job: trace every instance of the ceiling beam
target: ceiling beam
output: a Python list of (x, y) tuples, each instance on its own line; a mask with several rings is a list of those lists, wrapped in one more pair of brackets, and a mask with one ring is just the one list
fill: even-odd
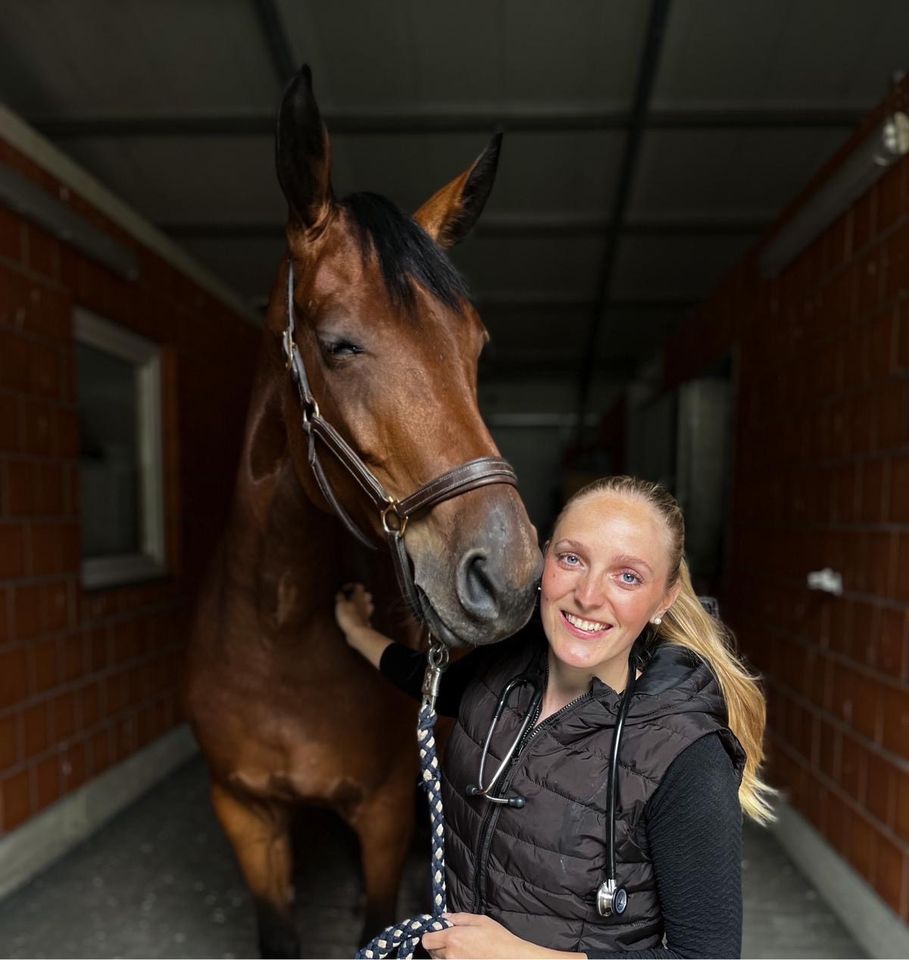
[(268, 50), (279, 88), (283, 89), (296, 71), (297, 67), (290, 42), (281, 17), (274, 0), (251, 0)]
[[(482, 308), (491, 309), (509, 308), (514, 309), (534, 308), (549, 309), (592, 309), (600, 300), (585, 296), (554, 296), (543, 293), (528, 293), (521, 291), (491, 291), (487, 293), (476, 293), (472, 300)], [(689, 298), (667, 297), (642, 297), (640, 298), (618, 298), (610, 300), (608, 304), (610, 308), (629, 310), (633, 309), (659, 311), (688, 309), (700, 302)]]
[[(772, 218), (738, 217), (658, 217), (626, 220), (622, 228), (624, 234), (631, 236), (738, 236), (757, 235), (772, 222)], [(612, 225), (608, 219), (600, 217), (545, 217), (523, 216), (497, 218), (491, 215), (476, 226), (474, 235), (481, 237), (566, 237), (601, 236)], [(253, 222), (231, 221), (180, 221), (158, 224), (160, 229), (176, 239), (284, 239), (285, 226), (272, 221)]]
[(652, 0), (646, 32), (639, 62), (630, 124), (625, 142), (611, 207), (610, 223), (605, 235), (605, 251), (598, 284), (598, 302), (591, 314), (584, 348), (580, 364), (576, 415), (579, 433), (583, 427), (594, 373), (598, 366), (597, 356), (605, 309), (611, 297), (613, 276), (619, 248), (619, 242), (634, 181), (638, 156), (643, 135), (652, 91), (658, 69), (669, 11), (669, 0)]
[[(435, 112), (430, 114), (325, 112), (323, 117), (331, 134), (364, 135), (463, 133), (486, 135), (498, 126), (509, 132), (629, 131), (634, 122), (633, 114), (626, 111), (579, 110), (568, 108), (542, 113), (517, 111)], [(167, 116), (29, 117), (28, 122), (46, 136), (55, 140), (90, 138), (272, 136), (276, 117), (270, 112), (232, 115)], [(720, 109), (665, 109), (649, 114), (643, 126), (649, 130), (822, 129), (852, 129), (864, 115), (862, 110), (834, 108), (800, 108), (786, 109), (757, 107)]]
[[(573, 310), (591, 311), (600, 302), (590, 297), (555, 297), (544, 294), (505, 291), (474, 295), (472, 301), (480, 311), (505, 310), (544, 310), (548, 311)], [(638, 312), (644, 314), (662, 314), (671, 313), (680, 314), (698, 305), (701, 301), (689, 298), (667, 297), (612, 298), (605, 306), (606, 311)], [(268, 293), (250, 299), (259, 308), (264, 309), (268, 301)]]
[[(479, 307), (487, 309), (531, 309), (535, 308), (552, 310), (565, 309), (591, 309), (599, 303), (598, 299), (587, 297), (556, 297), (535, 294), (503, 292), (499, 293), (493, 292), (487, 294), (477, 294), (473, 300)], [(697, 305), (699, 301), (686, 298), (668, 297), (652, 297), (648, 298), (622, 298), (610, 299), (606, 308), (620, 310), (661, 311), (682, 311)]]
[[(492, 379), (547, 379), (564, 378), (573, 382), (576, 376), (576, 363), (571, 357), (555, 358), (551, 356), (542, 357), (538, 354), (524, 359), (512, 357), (499, 359), (493, 359), (483, 355), (480, 359), (478, 371), (481, 382), (487, 383)], [(600, 375), (602, 380), (620, 384), (624, 384), (634, 379), (641, 360), (639, 356), (633, 355), (626, 357), (613, 357), (607, 362), (600, 363)]]

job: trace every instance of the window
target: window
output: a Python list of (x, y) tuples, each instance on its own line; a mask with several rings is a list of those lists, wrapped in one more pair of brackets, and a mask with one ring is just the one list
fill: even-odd
[(82, 526), (82, 583), (88, 589), (146, 579), (160, 575), (165, 571), (161, 423), (160, 349), (156, 344), (83, 310), (75, 311), (78, 419), (80, 438), (79, 460)]

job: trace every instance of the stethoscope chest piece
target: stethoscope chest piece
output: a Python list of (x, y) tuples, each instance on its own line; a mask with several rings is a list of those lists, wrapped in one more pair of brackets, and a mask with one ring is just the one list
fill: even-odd
[(615, 915), (620, 915), (624, 913), (627, 906), (627, 893), (624, 887), (617, 886), (614, 879), (608, 879), (601, 884), (597, 891), (596, 904), (599, 915), (605, 918)]

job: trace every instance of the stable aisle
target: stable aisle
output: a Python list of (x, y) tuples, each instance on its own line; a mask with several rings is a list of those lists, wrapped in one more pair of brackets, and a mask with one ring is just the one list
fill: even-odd
[[(252, 906), (228, 846), (210, 810), (204, 764), (198, 758), (185, 765), (51, 868), (0, 904), (0, 956), (14, 958), (98, 957), (157, 958), (254, 957), (256, 952)], [(745, 907), (744, 957), (862, 957), (863, 953), (766, 830), (746, 829), (744, 877)], [(312, 931), (303, 956), (318, 957), (351, 957), (356, 949), (361, 905), (356, 840), (332, 815), (315, 810), (307, 816), (299, 836), (310, 855), (296, 879), (300, 929)], [(402, 918), (421, 911), (421, 895), (426, 886), (427, 833), (419, 830), (408, 865), (400, 905)]]

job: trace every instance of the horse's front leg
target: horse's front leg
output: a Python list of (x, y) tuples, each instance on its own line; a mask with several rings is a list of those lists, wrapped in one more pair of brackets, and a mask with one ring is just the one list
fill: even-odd
[(232, 846), (254, 900), (257, 915), (260, 956), (270, 958), (295, 958), (300, 956), (300, 942), (294, 925), (292, 905), (292, 858), (289, 834), (290, 809), (286, 804), (242, 798), (223, 785), (213, 781), (210, 794), (215, 812)]
[(366, 908), (361, 941), (362, 945), (396, 920), (396, 905), (403, 867), (408, 853), (413, 830), (414, 794), (416, 771), (410, 763), (405, 763), (358, 807), (349, 821), (359, 838), (366, 896)]

